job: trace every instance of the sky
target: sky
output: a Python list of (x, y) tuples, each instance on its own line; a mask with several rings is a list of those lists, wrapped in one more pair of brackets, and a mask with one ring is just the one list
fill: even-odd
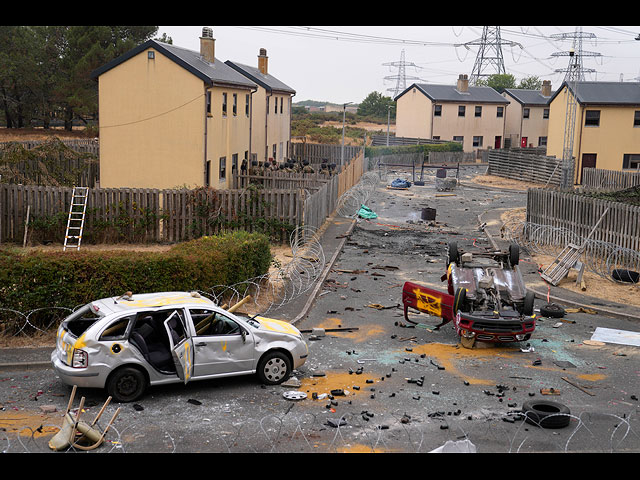
[[(404, 54), (404, 75), (407, 87), (414, 83), (455, 84), (459, 74), (471, 74), (479, 48), (477, 44), (482, 37), (483, 26), (244, 26), (160, 26), (158, 36), (165, 33), (172, 38), (174, 45), (198, 51), (202, 27), (212, 27), (215, 40), (215, 58), (256, 66), (259, 49), (266, 48), (269, 59), (269, 73), (295, 90), (294, 103), (306, 100), (325, 101), (338, 104), (359, 103), (371, 93), (376, 92), (392, 97), (398, 87), (399, 65)], [(567, 69), (569, 62), (568, 52), (572, 47), (576, 31), (582, 31), (583, 66), (586, 70), (585, 79), (600, 81), (640, 81), (640, 40), (635, 40), (640, 34), (640, 26), (501, 26), (502, 52), (506, 73), (512, 74), (517, 81), (534, 75), (543, 80), (550, 80), (554, 89), (561, 85), (565, 74), (556, 70)], [(488, 65), (485, 73), (496, 73), (495, 68)]]

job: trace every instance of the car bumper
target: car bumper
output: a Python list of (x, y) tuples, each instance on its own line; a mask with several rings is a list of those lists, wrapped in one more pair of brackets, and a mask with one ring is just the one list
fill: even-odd
[(90, 367), (86, 368), (72, 368), (62, 362), (58, 357), (58, 352), (54, 350), (51, 355), (51, 362), (56, 373), (64, 384), (72, 386), (74, 385), (83, 388), (103, 388), (106, 380), (106, 375)]
[(487, 342), (510, 342), (525, 341), (530, 338), (535, 329), (535, 317), (509, 318), (488, 316), (484, 316), (459, 313), (455, 319), (455, 327), (458, 334), (465, 337)]

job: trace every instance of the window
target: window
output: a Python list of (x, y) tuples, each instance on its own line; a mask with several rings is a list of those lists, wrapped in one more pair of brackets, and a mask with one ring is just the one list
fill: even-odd
[(482, 147), (483, 145), (483, 137), (481, 136), (474, 136), (473, 139), (473, 146), (476, 147)]
[(112, 322), (102, 333), (100, 337), (100, 341), (106, 341), (121, 340), (125, 338), (129, 324), (135, 317), (135, 314), (128, 316), (119, 318)]
[(207, 115), (211, 115), (211, 91), (207, 91), (206, 98), (206, 111)]
[(482, 106), (476, 106), (475, 109), (475, 117), (481, 117), (482, 115)]
[(278, 112), (278, 101), (277, 97), (275, 98), (274, 99), (274, 113), (277, 114)]
[(548, 119), (549, 117), (549, 109), (547, 108), (546, 107), (543, 111), (543, 117), (544, 119)]
[(273, 151), (272, 158), (276, 159), (277, 157), (276, 158), (277, 150), (277, 145), (275, 144), (273, 144)]
[(640, 154), (623, 154), (623, 169), (627, 169), (638, 170), (640, 169)]
[(155, 59), (155, 52), (151, 50), (149, 51), (148, 52), (148, 59), (152, 60)]
[(528, 119), (530, 116), (530, 109), (528, 108), (523, 108), (523, 118)]
[(435, 140), (439, 140), (440, 138), (440, 136), (435, 136), (435, 134), (432, 138)]
[(190, 309), (189, 312), (190, 313), (197, 336), (228, 335), (239, 335), (241, 332), (239, 324), (227, 317), (219, 313), (206, 309)]
[(232, 175), (237, 173), (238, 165), (238, 155), (237, 153), (232, 155)]
[(222, 96), (222, 115), (226, 117), (227, 113), (227, 93), (223, 93)]
[(270, 97), (266, 97), (266, 111), (268, 115), (269, 113), (269, 107)]
[(250, 95), (248, 94), (246, 94), (245, 101), (245, 114), (248, 118), (249, 117), (250, 111)]
[(235, 92), (233, 95), (233, 107), (232, 105), (233, 116), (237, 116), (237, 95)]
[(219, 161), (219, 179), (223, 181), (226, 177), (226, 157), (221, 157)]
[(206, 161), (205, 176), (205, 186), (208, 187), (210, 186), (211, 170), (211, 161), (209, 160)]
[(464, 136), (453, 136), (453, 141), (457, 141), (458, 142), (463, 143), (464, 139)]
[(502, 118), (504, 114), (504, 107), (502, 106), (498, 106), (497, 109), (497, 118)]
[(538, 146), (542, 147), (547, 145), (547, 137), (545, 136), (543, 137), (539, 137), (538, 140)]
[(633, 126), (636, 127), (640, 127), (640, 111), (635, 111), (634, 114), (634, 119)]
[(435, 105), (434, 108), (434, 116), (441, 116), (442, 112), (442, 105)]
[(283, 112), (283, 97), (281, 97), (280, 100), (280, 114), (284, 113)]
[(465, 116), (465, 112), (466, 108), (464, 105), (458, 107), (458, 115), (459, 117), (463, 117)]
[(585, 113), (585, 126), (599, 126), (600, 118), (600, 111), (598, 110), (587, 110)]

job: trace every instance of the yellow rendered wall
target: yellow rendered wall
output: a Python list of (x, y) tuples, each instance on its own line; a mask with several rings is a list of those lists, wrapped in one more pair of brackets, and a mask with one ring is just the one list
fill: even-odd
[[(245, 114), (245, 97), (251, 90), (231, 88), (215, 87), (211, 89), (211, 114), (208, 118), (207, 139), (207, 158), (211, 161), (210, 186), (216, 189), (232, 188), (232, 158), (235, 153), (238, 157), (237, 166), (239, 170), (244, 158), (250, 159), (250, 127), (251, 117)], [(227, 93), (227, 110), (226, 115), (223, 114), (223, 93)], [(226, 173), (224, 178), (220, 178), (220, 166), (221, 162), (226, 164)], [(235, 116), (233, 112), (233, 98), (234, 92), (237, 96), (237, 110)]]
[(201, 185), (204, 177), (204, 104), (205, 100), (203, 82), (157, 51), (153, 60), (149, 59), (146, 50), (101, 75), (99, 80), (100, 168), (100, 186), (104, 188), (121, 187), (150, 188), (171, 188), (185, 185), (190, 186)]
[[(582, 154), (596, 154), (596, 168), (622, 171), (623, 154), (640, 154), (640, 127), (633, 127), (634, 111), (640, 110), (640, 106), (587, 106), (578, 105), (576, 113), (575, 136), (573, 152), (577, 172), (581, 169)], [(562, 158), (565, 126), (566, 108), (566, 88), (555, 98), (551, 106), (549, 129), (549, 143), (546, 154)], [(600, 126), (584, 126), (585, 110), (600, 110)]]
[[(453, 103), (442, 103), (442, 113), (440, 117), (434, 117), (433, 124), (433, 137), (438, 136), (442, 140), (452, 140), (454, 136), (463, 136), (463, 150), (468, 153), (478, 149), (494, 148), (495, 136), (501, 136), (501, 146), (504, 147), (504, 127), (507, 105), (500, 105), (504, 107), (503, 117), (497, 117), (497, 104), (466, 104), (465, 117), (458, 117), (458, 107), (464, 104)], [(473, 136), (483, 136), (483, 142), (481, 147), (473, 147)], [(481, 117), (475, 117), (475, 106), (482, 106), (482, 113)]]
[[(291, 95), (280, 94), (276, 93), (268, 95), (264, 88), (260, 87), (253, 96), (253, 115), (252, 148), (259, 162), (264, 162), (273, 157), (273, 145), (276, 144), (276, 160), (281, 163), (288, 154), (287, 147), (290, 137), (291, 113)], [(277, 99), (277, 114), (274, 110), (274, 103)], [(269, 110), (267, 115), (267, 95), (269, 99)], [(280, 113), (280, 103), (282, 97), (282, 113)]]
[(431, 138), (431, 123), (432, 105), (430, 100), (421, 92), (416, 88), (412, 88), (397, 99), (396, 112), (396, 137), (420, 138), (427, 139)]

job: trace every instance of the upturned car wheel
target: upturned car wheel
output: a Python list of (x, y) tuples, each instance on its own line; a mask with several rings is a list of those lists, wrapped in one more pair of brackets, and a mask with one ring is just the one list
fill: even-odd
[(563, 307), (554, 303), (544, 304), (540, 309), (541, 316), (549, 318), (561, 318), (565, 316), (565, 311)]
[(560, 403), (544, 400), (531, 400), (523, 403), (522, 411), (525, 415), (527, 423), (545, 428), (562, 428), (568, 426), (570, 422), (570, 411), (568, 407)]
[(287, 355), (281, 352), (269, 352), (260, 361), (257, 372), (259, 378), (264, 384), (271, 385), (279, 384), (286, 380), (291, 375), (291, 363)]
[(139, 369), (131, 367), (124, 367), (112, 373), (107, 382), (107, 392), (116, 402), (123, 403), (134, 401), (141, 397), (146, 389), (147, 383), (145, 375)]

